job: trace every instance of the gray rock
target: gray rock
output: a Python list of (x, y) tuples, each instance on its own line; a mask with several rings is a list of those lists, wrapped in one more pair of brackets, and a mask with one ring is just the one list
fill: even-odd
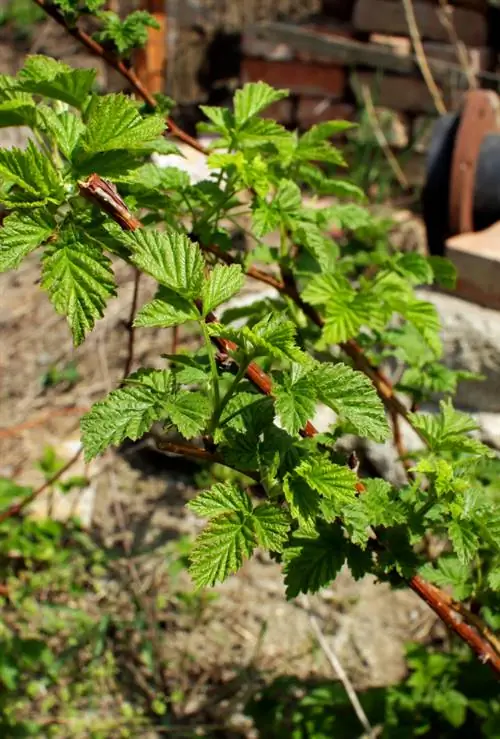
[(442, 337), (444, 349), (444, 363), (452, 369), (462, 369), (481, 374), (485, 377), (485, 381), (469, 381), (461, 383), (454, 401), (456, 406), (477, 411), (500, 412), (500, 314), (496, 311), (476, 305), (452, 296), (421, 288), (419, 292), (420, 297), (433, 303), (437, 308), (442, 324)]

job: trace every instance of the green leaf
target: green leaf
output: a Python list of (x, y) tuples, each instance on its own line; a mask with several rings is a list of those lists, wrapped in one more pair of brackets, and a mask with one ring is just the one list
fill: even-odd
[(209, 324), (209, 331), (212, 336), (220, 336), (233, 342), (244, 350), (246, 354), (256, 356), (269, 356), (279, 359), (290, 359), (298, 363), (305, 363), (307, 359), (306, 355), (296, 346), (295, 341), (296, 327), (292, 322), (279, 315), (272, 314), (254, 325), (251, 329), (245, 326), (241, 329), (237, 329), (219, 324)]
[(7, 478), (0, 478), (0, 507), (1, 509), (5, 508), (14, 502), (14, 500), (26, 497), (32, 493), (32, 488), (19, 485), (12, 480)]
[(320, 533), (311, 534), (301, 533), (294, 536), (291, 547), (286, 549), (284, 554), (286, 593), (289, 599), (297, 596), (300, 592), (307, 593), (313, 593), (330, 584), (336, 577), (340, 571), (345, 561), (345, 540), (339, 527), (332, 526), (321, 528)]
[(204, 282), (202, 290), (203, 311), (203, 315), (206, 316), (217, 307), (226, 302), (234, 295), (239, 292), (244, 283), (244, 275), (240, 266), (236, 265), (227, 266), (218, 264), (212, 269), (208, 279)]
[(318, 493), (314, 490), (301, 478), (287, 473), (283, 485), (283, 491), (293, 517), (297, 519), (299, 523), (308, 524), (314, 521), (319, 512), (320, 499)]
[(301, 206), (302, 202), (301, 191), (297, 184), (291, 180), (284, 180), (286, 179), (280, 181), (273, 203), (273, 206), (283, 213), (295, 213)]
[(17, 193), (11, 189), (7, 195), (1, 197), (3, 201), (8, 207), (25, 207), (29, 208), (44, 205), (50, 202), (58, 205), (64, 198), (64, 190), (59, 174), (49, 159), (29, 141), (26, 150), (15, 149), (0, 149), (0, 178), (18, 187), (23, 192)]
[(80, 108), (87, 99), (95, 80), (96, 74), (96, 69), (74, 69), (63, 63), (46, 56), (39, 55), (27, 57), (23, 68), (18, 75), (19, 88), (23, 91), (51, 98), (65, 102), (74, 107)]
[(383, 404), (376, 392), (371, 382), (363, 373), (355, 371), (341, 363), (333, 365), (318, 362), (314, 375), (314, 379), (319, 399), (338, 414), (341, 418), (349, 423), (356, 434), (380, 442), (388, 438), (390, 431)]
[(210, 518), (226, 513), (239, 511), (245, 513), (252, 513), (252, 504), (248, 494), (230, 483), (220, 483), (214, 485), (209, 489), (202, 492), (195, 498), (188, 502), (187, 506), (194, 512), (201, 517)]
[(59, 236), (57, 240), (46, 253), (43, 260), (42, 285), (48, 292), (52, 303), (57, 312), (67, 317), (73, 336), (74, 344), (79, 345), (83, 340), (87, 332), (93, 328), (96, 319), (102, 317), (107, 301), (116, 294), (115, 283), (110, 261), (93, 241), (87, 238), (84, 232), (70, 225)]
[(198, 435), (204, 429), (211, 412), (211, 405), (207, 396), (199, 392), (193, 392), (181, 391), (170, 401), (166, 403), (165, 409), (169, 417), (184, 437), (188, 439)]
[(449, 723), (457, 729), (465, 723), (468, 709), (468, 698), (462, 693), (453, 689), (449, 689), (436, 693), (433, 700), (433, 708), (444, 716)]
[(476, 421), (466, 414), (454, 409), (450, 400), (440, 402), (440, 414), (410, 414), (412, 424), (416, 431), (421, 434), (434, 452), (447, 451), (452, 451), (468, 453), (477, 456), (492, 456), (492, 451), (482, 443), (465, 435), (469, 432), (478, 429)]
[(314, 383), (305, 369), (299, 365), (294, 364), (289, 372), (280, 374), (273, 378), (273, 394), (275, 398), (275, 406), (281, 423), (287, 432), (294, 436), (304, 427), (308, 419), (314, 415), (316, 404), (316, 393)]
[(404, 507), (399, 500), (392, 495), (391, 485), (382, 479), (376, 479), (363, 478), (363, 483), (365, 490), (363, 494), (357, 497), (355, 501), (343, 510), (344, 522), (351, 536), (352, 542), (363, 547), (368, 539), (368, 527), (383, 527), (388, 528), (405, 522), (406, 518)]
[(432, 284), (434, 277), (433, 270), (428, 259), (422, 255), (416, 252), (407, 252), (397, 255), (394, 261), (394, 266), (398, 272), (409, 279), (411, 283), (416, 285), (425, 284)]
[(315, 124), (307, 131), (302, 135), (300, 141), (308, 145), (317, 144), (321, 143), (335, 136), (355, 127), (355, 124), (347, 121), (337, 120), (331, 120)]
[(93, 99), (87, 118), (87, 127), (81, 142), (83, 148), (87, 155), (114, 150), (140, 151), (162, 134), (165, 129), (165, 122), (162, 117), (154, 115), (143, 118), (138, 111), (134, 103), (127, 97), (121, 94), (112, 94)]
[(463, 564), (467, 564), (473, 559), (479, 547), (479, 538), (473, 526), (470, 522), (461, 520), (453, 520), (448, 527), (448, 533), (455, 552), (459, 560)]
[(155, 421), (160, 420), (165, 416), (165, 405), (174, 393), (173, 377), (168, 370), (143, 369), (127, 378), (131, 384), (113, 391), (103, 400), (95, 404), (90, 411), (81, 419), (82, 440), (86, 460), (89, 461), (111, 445), (119, 444), (126, 439), (136, 440), (144, 435)]
[(217, 582), (221, 582), (241, 567), (244, 559), (251, 556), (256, 545), (254, 528), (252, 524), (252, 515), (239, 511), (235, 511), (218, 516), (212, 520), (197, 538), (191, 552), (191, 559), (190, 574), (197, 587), (212, 586)]
[(99, 19), (104, 23), (104, 27), (95, 35), (99, 41), (110, 42), (114, 45), (121, 56), (128, 56), (134, 49), (142, 47), (147, 43), (148, 37), (148, 28), (152, 28), (159, 29), (160, 27), (155, 18), (148, 12), (139, 10), (132, 12), (122, 21), (120, 17), (117, 13), (110, 11), (99, 13)]
[(165, 287), (161, 287), (154, 300), (142, 307), (135, 319), (134, 326), (141, 327), (164, 328), (182, 325), (189, 321), (195, 320), (199, 320), (200, 315), (193, 303)]
[(436, 568), (431, 563), (427, 563), (419, 569), (421, 576), (440, 587), (453, 587), (453, 594), (456, 599), (460, 600), (464, 600), (470, 596), (473, 590), (472, 584), (470, 582), (470, 571), (468, 566), (462, 562), (456, 557), (449, 555), (439, 557)]
[(452, 290), (456, 287), (457, 274), (457, 270), (451, 261), (445, 257), (435, 256), (429, 256), (428, 260), (434, 274), (434, 278), (435, 282), (448, 289)]
[(6, 217), (0, 230), (0, 272), (17, 268), (24, 257), (43, 243), (51, 236), (55, 228), (55, 223), (50, 214), (44, 211), (33, 211), (29, 213), (12, 214)]
[[(38, 115), (42, 128), (52, 136), (59, 149), (68, 160), (71, 160), (74, 151), (85, 128), (82, 119), (67, 110), (57, 114), (52, 108), (42, 105), (37, 108)], [(105, 172), (99, 168), (100, 175), (105, 177)]]
[(442, 353), (442, 346), (439, 334), (440, 334), (441, 325), (438, 313), (436, 307), (431, 303), (419, 300), (414, 300), (406, 304), (402, 313), (406, 319), (412, 323), (419, 331), (426, 342), (433, 352), (436, 357), (440, 357)]
[(241, 127), (249, 120), (261, 112), (273, 103), (285, 98), (289, 95), (289, 90), (278, 90), (263, 82), (252, 82), (244, 85), (241, 89), (237, 90), (234, 96), (234, 112), (236, 124)]
[(253, 232), (257, 237), (261, 237), (276, 230), (280, 222), (280, 215), (278, 210), (264, 200), (259, 199), (252, 207), (252, 216)]
[(172, 230), (166, 232), (138, 230), (132, 233), (122, 234), (132, 251), (132, 260), (139, 269), (151, 276), (163, 285), (186, 299), (198, 298), (202, 290), (204, 261), (200, 248), (189, 240), (187, 236)]
[(257, 539), (259, 545), (267, 550), (272, 551), (279, 552), (283, 551), (283, 546), (287, 539), (290, 526), (290, 522), (289, 517), (286, 511), (269, 503), (263, 503), (255, 508), (253, 512), (253, 523)]
[(356, 486), (357, 478), (355, 473), (346, 466), (335, 464), (323, 457), (303, 460), (295, 470), (295, 474), (303, 478), (312, 489), (335, 504), (336, 508), (340, 512), (342, 507), (352, 502), (356, 496)]
[(0, 127), (21, 126), (33, 126), (35, 122), (37, 109), (35, 104), (30, 95), (24, 93), (5, 91), (0, 94)]

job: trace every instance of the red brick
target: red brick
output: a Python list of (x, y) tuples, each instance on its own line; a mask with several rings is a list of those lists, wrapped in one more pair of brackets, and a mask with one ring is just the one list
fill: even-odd
[(310, 128), (313, 124), (330, 120), (353, 120), (355, 116), (356, 111), (354, 106), (346, 103), (332, 102), (326, 99), (312, 96), (300, 96), (298, 104), (297, 117), (300, 129), (305, 129)]
[[(399, 0), (357, 0), (353, 17), (353, 23), (355, 28), (360, 31), (408, 35), (408, 26), (403, 3)], [(453, 14), (453, 22), (459, 38), (469, 46), (482, 46), (486, 44), (488, 34), (486, 17), (482, 14), (466, 8), (455, 8)], [(441, 22), (438, 13), (439, 5), (424, 2), (420, 0), (416, 0), (413, 5), (420, 34), (422, 38), (438, 41), (448, 41), (448, 31)]]
[(446, 246), (446, 255), (454, 264), (457, 269), (458, 275), (456, 294), (461, 297), (491, 308), (500, 309), (500, 222), (485, 230), (477, 233), (462, 234), (448, 239)]
[(242, 76), (243, 82), (264, 81), (277, 88), (286, 88), (296, 94), (315, 95), (332, 98), (338, 98), (343, 95), (346, 84), (346, 74), (345, 69), (337, 65), (329, 65), (312, 62), (305, 62), (297, 60), (287, 61), (270, 61), (259, 59), (245, 58), (242, 65)]

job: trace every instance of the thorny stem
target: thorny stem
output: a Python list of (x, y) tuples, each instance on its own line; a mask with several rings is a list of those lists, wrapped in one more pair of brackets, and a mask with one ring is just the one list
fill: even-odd
[[(418, 575), (409, 578), (404, 578), (408, 585), (417, 595), (425, 601), (444, 623), (472, 649), (483, 664), (488, 664), (496, 674), (500, 676), (500, 653), (495, 649), (491, 639), (491, 631), (478, 617), (470, 613), (464, 605), (458, 615), (456, 606), (452, 606), (448, 595), (435, 586), (430, 584)], [(81, 194), (89, 198), (114, 218), (124, 230), (135, 230), (143, 225), (129, 213), (128, 225), (123, 201), (116, 192), (117, 212), (113, 217), (112, 199), (102, 194), (106, 190), (100, 177), (94, 174), (85, 182), (80, 183)], [(251, 362), (246, 371), (246, 376), (263, 395), (272, 395), (272, 383), (270, 378), (255, 362)], [(226, 354), (234, 351), (236, 347), (232, 342), (215, 336), (212, 341)], [(302, 432), (303, 436), (312, 437), (319, 433), (309, 420)], [(217, 319), (213, 313), (206, 317), (206, 323), (216, 323)], [(362, 492), (362, 483), (358, 483), (360, 492)]]
[(135, 336), (135, 331), (134, 322), (137, 310), (139, 289), (141, 273), (137, 268), (134, 268), (134, 279), (133, 292), (130, 310), (129, 319), (127, 323), (128, 339), (128, 352), (123, 374), (123, 379), (127, 378), (131, 371), (134, 360)]
[[(72, 36), (81, 43), (95, 55), (103, 59), (126, 79), (136, 93), (153, 109), (157, 107), (157, 102), (140, 81), (134, 71), (114, 54), (107, 50), (103, 46), (84, 31), (76, 27), (69, 26), (64, 17), (57, 8), (45, 0), (34, 0), (37, 4)], [(371, 364), (355, 341), (352, 339), (340, 344), (341, 349), (351, 358), (357, 369), (364, 372), (372, 381), (379, 395), (388, 409), (393, 410), (409, 422), (408, 411), (402, 402), (395, 396), (391, 383), (386, 380), (380, 371)], [(167, 124), (170, 129), (171, 134), (201, 153), (208, 154), (207, 149), (195, 139), (185, 132), (171, 119), (167, 117)], [(324, 322), (315, 309), (303, 302), (298, 294), (292, 295), (287, 288), (283, 288), (279, 291), (290, 297), (316, 325), (321, 326)], [(263, 278), (263, 273), (258, 274), (249, 272), (249, 276), (259, 279)], [(270, 284), (268, 277), (260, 280)]]

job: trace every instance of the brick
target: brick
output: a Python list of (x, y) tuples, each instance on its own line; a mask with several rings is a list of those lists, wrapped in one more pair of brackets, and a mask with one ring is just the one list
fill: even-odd
[(291, 125), (293, 120), (293, 103), (291, 99), (286, 99), (275, 102), (263, 111), (262, 117), (271, 118), (284, 125)]
[[(353, 25), (359, 31), (400, 35), (408, 35), (408, 26), (403, 4), (398, 0), (357, 0), (353, 16)], [(469, 46), (484, 46), (487, 42), (488, 31), (486, 16), (480, 13), (466, 8), (455, 8), (453, 15), (454, 26), (460, 39)], [(438, 15), (438, 5), (428, 4), (421, 0), (417, 0), (413, 5), (421, 38), (438, 41), (448, 41), (448, 32), (441, 22)]]
[(354, 106), (346, 103), (336, 102), (332, 102), (327, 99), (314, 96), (301, 96), (298, 101), (297, 114), (297, 119), (300, 129), (306, 129), (317, 123), (330, 120), (353, 120), (356, 114), (356, 110)]
[(314, 62), (303, 62), (298, 60), (286, 61), (270, 61), (261, 59), (245, 58), (242, 65), (242, 81), (247, 82), (264, 81), (277, 88), (287, 88), (293, 93), (298, 94), (315, 95), (332, 98), (338, 98), (343, 95), (346, 85), (346, 71), (341, 66), (321, 64)]
[(486, 230), (475, 233), (463, 234), (450, 238), (446, 243), (446, 255), (454, 264), (458, 273), (456, 292), (458, 296), (472, 301), (484, 306), (500, 310), (500, 221)]
[(374, 72), (356, 72), (352, 78), (352, 86), (356, 89), (361, 85), (366, 84), (371, 91), (374, 102), (376, 106), (387, 108), (410, 113), (423, 114), (435, 114), (436, 110), (433, 100), (424, 81), (418, 78), (393, 75), (388, 74), (381, 76)]

